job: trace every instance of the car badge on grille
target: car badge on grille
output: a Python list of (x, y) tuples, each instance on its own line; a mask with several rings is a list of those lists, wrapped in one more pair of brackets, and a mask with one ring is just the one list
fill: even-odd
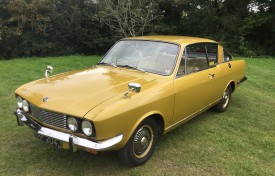
[(49, 97), (44, 97), (43, 100), (43, 102), (47, 102), (49, 99)]

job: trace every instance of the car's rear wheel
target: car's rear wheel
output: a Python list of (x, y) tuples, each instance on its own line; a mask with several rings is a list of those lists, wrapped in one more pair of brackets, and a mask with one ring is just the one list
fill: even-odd
[(117, 152), (119, 159), (125, 164), (129, 166), (137, 166), (142, 164), (149, 160), (154, 151), (159, 134), (159, 133), (156, 121), (153, 119), (145, 119), (136, 129), (131, 137), (125, 146)]
[(214, 111), (218, 112), (222, 112), (226, 111), (229, 106), (231, 100), (231, 96), (232, 92), (231, 86), (228, 86), (224, 93), (222, 98), (219, 103), (214, 106), (213, 109)]

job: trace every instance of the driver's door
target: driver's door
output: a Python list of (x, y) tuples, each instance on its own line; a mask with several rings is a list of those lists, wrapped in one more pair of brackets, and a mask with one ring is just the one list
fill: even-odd
[[(219, 98), (215, 91), (217, 67), (215, 66), (217, 63), (217, 44), (207, 43), (200, 43), (196, 44), (193, 44), (186, 47), (179, 67), (177, 76), (174, 81), (175, 93), (174, 123), (180, 121), (189, 117), (215, 102)], [(208, 53), (206, 52), (208, 48)]]

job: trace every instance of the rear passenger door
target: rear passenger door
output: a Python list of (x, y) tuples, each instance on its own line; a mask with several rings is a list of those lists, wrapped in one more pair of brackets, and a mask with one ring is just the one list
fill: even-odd
[(215, 83), (217, 68), (216, 66), (218, 62), (218, 52), (218, 45), (215, 43), (198, 43), (186, 46), (184, 53), (182, 57), (180, 65), (178, 69), (177, 77), (176, 77), (174, 82), (175, 90), (175, 101), (174, 118), (174, 122), (177, 122), (194, 114), (202, 110), (206, 107), (214, 103), (219, 99), (219, 95), (216, 94)]

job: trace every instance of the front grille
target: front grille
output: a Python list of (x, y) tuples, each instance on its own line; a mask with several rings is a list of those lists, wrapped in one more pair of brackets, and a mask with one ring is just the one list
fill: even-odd
[(57, 127), (64, 129), (68, 129), (67, 126), (67, 119), (66, 115), (49, 111), (41, 109), (31, 104), (30, 105), (30, 115), (42, 122), (49, 125)]

